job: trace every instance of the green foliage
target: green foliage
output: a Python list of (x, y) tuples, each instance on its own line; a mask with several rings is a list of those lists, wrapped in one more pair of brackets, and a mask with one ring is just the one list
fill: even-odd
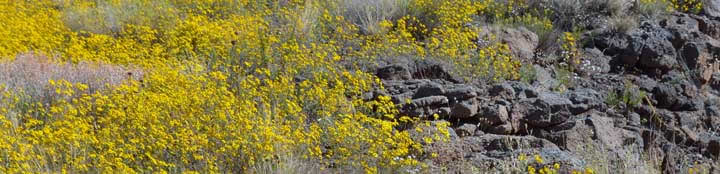
[(535, 67), (531, 64), (525, 64), (519, 69), (520, 73), (520, 81), (530, 84), (536, 80), (536, 72)]
[(633, 82), (626, 81), (622, 90), (618, 91), (611, 91), (605, 99), (606, 104), (612, 107), (618, 107), (623, 105), (630, 110), (639, 105), (642, 104), (643, 100), (646, 99), (647, 95), (645, 91), (640, 90), (638, 86), (632, 83)]
[(575, 75), (569, 65), (565, 64), (559, 64), (561, 65), (557, 65), (554, 69), (555, 73), (555, 77), (558, 82), (558, 86), (557, 86), (553, 89), (556, 91), (562, 92), (566, 90), (574, 85), (573, 82)]

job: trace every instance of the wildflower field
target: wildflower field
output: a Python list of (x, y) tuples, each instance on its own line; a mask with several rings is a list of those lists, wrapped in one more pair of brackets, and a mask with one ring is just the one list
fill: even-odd
[[(454, 65), (453, 73), (467, 79), (480, 79), (495, 82), (521, 80), (524, 63), (512, 56), (507, 45), (490, 40), (489, 44), (478, 44), (478, 33), (482, 29), (474, 24), (481, 19), (504, 25), (523, 25), (536, 31), (550, 31), (554, 28), (547, 11), (515, 17), (515, 11), (528, 9), (526, 1), (460, 0), (211, 0), (7, 0), (0, 2), (0, 173), (301, 173), (326, 171), (362, 173), (399, 173), (422, 170), (426, 165), (422, 160), (436, 156), (423, 150), (424, 145), (448, 139), (447, 124), (430, 124), (438, 117), (418, 118), (401, 114), (389, 96), (363, 97), (367, 93), (384, 88), (381, 79), (364, 68), (375, 65), (377, 59), (392, 59), (396, 57), (441, 60)], [(562, 44), (563, 58), (571, 64), (579, 61), (575, 34), (566, 31), (562, 38), (552, 40)], [(666, 7), (689, 11), (696, 7), (673, 2)], [(427, 125), (438, 131), (425, 130), (416, 125)], [(536, 169), (529, 166), (527, 170), (534, 174)]]

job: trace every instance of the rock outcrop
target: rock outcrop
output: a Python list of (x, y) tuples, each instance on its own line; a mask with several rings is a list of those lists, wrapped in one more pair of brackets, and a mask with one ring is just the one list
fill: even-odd
[[(623, 154), (653, 153), (661, 160), (663, 172), (679, 172), (683, 161), (711, 161), (720, 159), (720, 60), (720, 16), (715, 16), (717, 6), (705, 6), (704, 15), (675, 13), (661, 20), (643, 20), (638, 28), (622, 33), (607, 31), (585, 39), (589, 41), (583, 47), (583, 63), (572, 78), (573, 86), (563, 90), (553, 90), (560, 85), (552, 66), (534, 65), (537, 80), (531, 84), (512, 81), (490, 84), (479, 82), (466, 82), (453, 76), (446, 65), (432, 60), (410, 62), (405, 64), (391, 64), (377, 69), (377, 74), (383, 81), (385, 91), (375, 91), (375, 95), (388, 95), (399, 106), (401, 114), (414, 117), (427, 118), (436, 115), (452, 124), (456, 137), (449, 142), (429, 145), (429, 151), (438, 153), (441, 157), (432, 160), (437, 164), (468, 162), (475, 166), (491, 167), (522, 153), (533, 152), (558, 157), (552, 161), (581, 167), (583, 162), (578, 155), (584, 153), (590, 148), (603, 152), (610, 160), (625, 161)], [(532, 62), (539, 39), (525, 29), (505, 29), (489, 28), (488, 33), (494, 33), (513, 50), (513, 56)]]

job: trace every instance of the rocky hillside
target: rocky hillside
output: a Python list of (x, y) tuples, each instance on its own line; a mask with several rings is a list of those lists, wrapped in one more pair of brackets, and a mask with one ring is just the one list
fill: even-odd
[(720, 173), (720, 0), (201, 0), (13, 0), (0, 2), (0, 173), (522, 173), (539, 174), (570, 173)]
[(537, 35), (523, 27), (505, 27), (483, 32), (490, 32), (509, 45), (515, 56), (525, 59), (525, 63), (532, 64), (532, 73), (535, 78), (529, 81), (509, 81), (498, 83), (464, 79), (452, 75), (452, 66), (441, 61), (425, 60), (395, 61), (375, 68), (376, 75), (381, 78), (385, 88), (366, 94), (366, 98), (389, 95), (401, 109), (401, 113), (422, 118), (437, 116), (452, 124), (451, 141), (428, 145), (428, 149), (438, 155), (431, 162), (437, 171), (452, 173), (467, 173), (513, 167), (520, 156), (538, 154), (546, 159), (533, 165), (538, 168), (555, 164), (570, 168), (590, 165), (602, 173), (634, 173), (640, 171), (651, 173), (685, 173), (694, 171), (704, 173), (720, 173), (717, 161), (720, 157), (720, 10), (720, 1), (709, 1), (700, 14), (679, 12), (638, 20), (635, 27), (622, 31), (609, 28), (608, 16), (589, 17), (593, 20), (579, 38), (581, 60), (574, 72), (566, 73), (557, 70), (558, 61), (542, 56)]

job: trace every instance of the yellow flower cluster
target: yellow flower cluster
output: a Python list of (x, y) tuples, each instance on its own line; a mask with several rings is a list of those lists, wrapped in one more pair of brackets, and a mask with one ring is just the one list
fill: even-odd
[(492, 1), (474, 1), (464, 0), (462, 1), (446, 1), (431, 3), (426, 2), (422, 5), (429, 5), (440, 7), (432, 11), (434, 15), (439, 17), (439, 25), (432, 29), (426, 43), (424, 43), (428, 53), (427, 57), (438, 57), (448, 59), (449, 62), (453, 62), (456, 68), (456, 73), (467, 78), (484, 78), (495, 81), (519, 79), (518, 69), (520, 68), (521, 63), (511, 57), (509, 48), (507, 45), (497, 42), (485, 47), (479, 47), (474, 41), (478, 39), (479, 28), (470, 24), (473, 18), (480, 14), (493, 11), (489, 6), (495, 3)]
[[(410, 136), (411, 129), (402, 129), (402, 125), (418, 124), (419, 120), (400, 115), (389, 97), (382, 96), (367, 101), (360, 96), (376, 88), (382, 88), (381, 83), (372, 74), (348, 69), (338, 62), (353, 62), (355, 58), (373, 58), (379, 55), (417, 55), (425, 58), (427, 45), (418, 36), (430, 32), (414, 17), (409, 16), (395, 21), (384, 21), (387, 32), (380, 35), (362, 35), (357, 28), (337, 13), (333, 1), (291, 1), (279, 3), (226, 0), (200, 1), (144, 1), (113, 0), (107, 1), (24, 1), (0, 4), (0, 21), (0, 25), (10, 27), (0, 30), (0, 59), (12, 59), (16, 55), (31, 51), (71, 62), (103, 62), (127, 66), (137, 66), (146, 72), (142, 80), (129, 79), (121, 85), (90, 93), (87, 85), (54, 78), (46, 88), (53, 93), (37, 101), (20, 100), (37, 98), (15, 89), (0, 88), (0, 141), (0, 172), (104, 172), (141, 173), (159, 171), (178, 173), (185, 172), (248, 171), (259, 165), (282, 163), (281, 158), (294, 157), (320, 163), (324, 166), (358, 168), (369, 173), (419, 166), (416, 158), (422, 155), (421, 143)], [(438, 57), (462, 57), (473, 48), (471, 31), (458, 23), (449, 23), (432, 36), (444, 39), (436, 44), (443, 49)], [(468, 20), (473, 11), (468, 11), (460, 18), (449, 16), (454, 9), (444, 9), (444, 20)], [(445, 124), (439, 124), (438, 133), (429, 138), (441, 141), (449, 136)]]
[(408, 3), (415, 11), (401, 18), (381, 21), (380, 32), (366, 34), (345, 17), (337, 1), (303, 1), (299, 0), (276, 2), (224, 0), (191, 1), (181, 0), (115, 0), (103, 1), (81, 0), (77, 1), (20, 1), (0, 4), (0, 25), (5, 26), (0, 32), (0, 59), (12, 59), (19, 54), (34, 52), (68, 62), (97, 62), (138, 67), (145, 72), (142, 80), (129, 79), (121, 84), (99, 91), (90, 92), (87, 85), (55, 78), (42, 88), (52, 92), (47, 96), (31, 96), (20, 90), (1, 87), (0, 108), (0, 140), (7, 143), (0, 144), (0, 172), (150, 172), (154, 171), (177, 172), (248, 171), (259, 165), (281, 163), (288, 156), (316, 162), (329, 167), (356, 167), (371, 173), (396, 170), (420, 165), (416, 158), (423, 155), (421, 142), (447, 141), (447, 123), (436, 123), (436, 134), (426, 137), (410, 137), (410, 131), (424, 131), (406, 126), (422, 124), (420, 120), (401, 115), (387, 95), (363, 100), (363, 94), (383, 86), (372, 74), (356, 70), (362, 61), (372, 62), (379, 57), (405, 56), (440, 59), (454, 63), (459, 73), (469, 78), (483, 77), (495, 80), (517, 79), (520, 63), (511, 57), (507, 46), (500, 43), (479, 47), (477, 43), (479, 28), (471, 24), (474, 18), (487, 12), (492, 1), (463, 0), (459, 1), (413, 0)]
[(51, 51), (59, 47), (64, 44), (68, 30), (60, 20), (49, 20), (52, 19), (59, 19), (61, 14), (57, 11), (51, 8), (49, 1), (40, 1), (31, 3), (27, 1), (18, 1), (16, 2), (5, 2), (0, 5), (0, 24), (4, 27), (0, 31), (0, 57), (12, 57), (19, 52), (38, 51)]
[(669, 11), (674, 11), (689, 12), (698, 13), (702, 10), (703, 6), (703, 4), (702, 0), (639, 0), (638, 2), (642, 4), (654, 4), (656, 3), (667, 4), (666, 10)]
[(581, 61), (581, 57), (580, 52), (578, 48), (577, 42), (577, 38), (579, 38), (579, 33), (571, 32), (564, 32), (561, 38), (558, 38), (558, 42), (561, 43), (561, 51), (560, 55), (564, 63), (566, 63), (569, 69), (568, 70), (572, 72), (580, 65)]
[[(398, 112), (387, 96), (368, 102), (358, 99), (344, 100), (346, 94), (367, 90), (371, 87), (364, 78), (370, 78), (368, 74), (344, 72), (335, 77), (311, 79), (298, 84), (287, 78), (261, 79), (250, 75), (240, 83), (242, 90), (236, 93), (230, 90), (224, 74), (216, 71), (205, 73), (203, 68), (163, 68), (159, 71), (147, 75), (143, 82), (130, 81), (104, 93), (86, 94), (87, 85), (70, 83), (63, 80), (51, 82), (54, 93), (52, 102), (46, 104), (38, 103), (34, 109), (17, 110), (14, 106), (24, 105), (17, 100), (19, 94), (5, 93), (2, 98), (3, 107), (0, 119), (2, 124), (1, 138), (5, 143), (0, 148), (0, 170), (12, 173), (22, 171), (110, 172), (175, 171), (242, 171), (262, 162), (271, 162), (280, 155), (294, 153), (308, 159), (314, 159), (332, 162), (336, 165), (361, 167), (371, 171), (382, 168), (417, 165), (417, 160), (404, 157), (421, 151), (420, 145), (410, 138), (408, 132), (393, 129), (401, 122), (393, 117)], [(353, 110), (374, 110), (378, 117)]]
[(541, 35), (553, 31), (553, 24), (549, 17), (552, 16), (553, 11), (549, 9), (539, 9), (531, 8), (527, 1), (528, 0), (508, 0), (504, 1), (489, 1), (485, 15), (497, 24), (510, 25), (522, 25), (539, 35)]
[[(517, 162), (519, 162), (520, 167), (526, 166), (525, 169), (528, 174), (551, 174), (564, 173), (560, 170), (562, 166), (558, 163), (550, 164), (545, 164), (543, 158), (539, 155), (535, 154), (531, 161), (526, 154), (520, 154), (517, 159)], [(584, 171), (572, 170), (571, 171), (572, 174), (595, 174), (594, 170), (590, 168), (585, 168)]]

